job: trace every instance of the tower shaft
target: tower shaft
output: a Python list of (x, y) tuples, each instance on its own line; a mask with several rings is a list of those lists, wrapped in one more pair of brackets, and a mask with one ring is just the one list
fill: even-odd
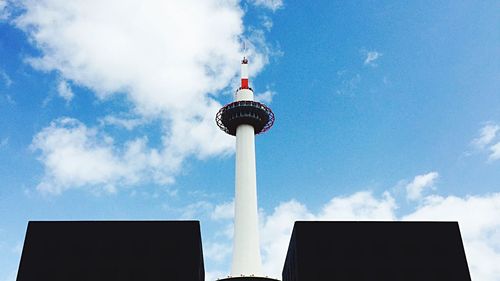
[(232, 272), (232, 276), (249, 275), (261, 276), (261, 265), (258, 225), (257, 192), (256, 187), (256, 172), (255, 157), (254, 128), (250, 125), (245, 124), (238, 126), (236, 134), (236, 165), (235, 188), (235, 208), (233, 253)]
[[(262, 271), (260, 252), (258, 225), (257, 191), (256, 184), (255, 137), (254, 127), (246, 124), (240, 124), (236, 130), (236, 158), (235, 181), (235, 210), (232, 272), (232, 276), (251, 275), (260, 276)], [(253, 92), (247, 89), (240, 89), (237, 93), (237, 100), (253, 100)]]

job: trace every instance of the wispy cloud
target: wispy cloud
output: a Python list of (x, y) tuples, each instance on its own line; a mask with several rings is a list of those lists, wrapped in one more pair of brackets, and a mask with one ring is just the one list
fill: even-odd
[(283, 1), (281, 0), (250, 0), (251, 3), (257, 6), (259, 6), (267, 8), (273, 11), (275, 11), (283, 7)]
[(257, 93), (255, 96), (255, 100), (264, 103), (269, 104), (272, 102), (273, 98), (276, 94), (276, 92), (270, 90), (266, 90), (266, 91), (261, 93)]
[(498, 136), (498, 132), (500, 132), (500, 127), (497, 123), (489, 122), (479, 130), (479, 135), (477, 138), (473, 139), (471, 143), (474, 147), (480, 151), (485, 151), (488, 155), (488, 161), (495, 161), (500, 159), (500, 141), (496, 141)]
[(407, 198), (410, 200), (417, 200), (422, 198), (422, 193), (424, 190), (433, 186), (435, 182), (439, 175), (437, 172), (428, 172), (430, 173), (415, 176), (415, 177), (412, 182), (406, 185)]
[(181, 209), (181, 218), (184, 219), (198, 219), (205, 214), (209, 213), (213, 210), (214, 206), (212, 203), (205, 201), (199, 201), (190, 204)]
[(7, 0), (0, 0), (0, 20), (4, 20), (8, 18), (9, 17), (9, 13), (7, 9)]
[[(230, 256), (232, 252), (232, 248), (230, 244), (228, 246), (228, 243), (224, 243), (212, 242), (213, 243), (208, 243), (204, 248), (203, 252), (204, 256), (217, 263), (220, 263), (226, 260)], [(220, 276), (216, 276), (216, 278), (212, 279), (205, 279), (208, 280), (216, 280), (219, 278), (223, 277), (223, 275), (218, 275)]]
[(493, 161), (496, 160), (500, 159), (500, 142), (497, 143), (489, 147), (490, 151), (489, 159)]
[(376, 60), (378, 60), (382, 55), (382, 53), (375, 51), (368, 51), (364, 53), (366, 54), (366, 56), (364, 62), (365, 65), (376, 66)]
[(124, 118), (112, 115), (108, 115), (103, 118), (99, 120), (102, 125), (110, 125), (115, 126), (122, 127), (128, 130), (132, 130), (141, 125), (145, 124), (148, 121), (142, 118)]
[(63, 98), (66, 102), (70, 102), (73, 99), (74, 95), (74, 94), (70, 86), (67, 81), (66, 81), (63, 80), (59, 82), (57, 89), (59, 96)]
[[(0, 69), (0, 77), (3, 83), (7, 88), (11, 86), (13, 82), (11, 78), (5, 71)], [(0, 8), (1, 10), (1, 6)]]
[(263, 27), (268, 31), (271, 31), (272, 27), (273, 27), (273, 23), (272, 19), (267, 16), (262, 16), (261, 18)]
[(212, 220), (223, 220), (232, 219), (234, 216), (234, 201), (230, 201), (232, 202), (226, 202), (215, 206), (210, 216)]
[(481, 128), (479, 133), (480, 135), (472, 141), (473, 145), (474, 145), (479, 148), (483, 148), (487, 145), (491, 143), (500, 129), (500, 126), (496, 124), (490, 123), (491, 124), (487, 124)]

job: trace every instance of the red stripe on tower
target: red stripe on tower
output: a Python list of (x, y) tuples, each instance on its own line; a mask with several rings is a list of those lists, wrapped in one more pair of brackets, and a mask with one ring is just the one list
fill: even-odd
[(244, 89), (248, 89), (249, 87), (248, 80), (247, 78), (245, 79), (242, 78), (241, 81), (241, 88)]

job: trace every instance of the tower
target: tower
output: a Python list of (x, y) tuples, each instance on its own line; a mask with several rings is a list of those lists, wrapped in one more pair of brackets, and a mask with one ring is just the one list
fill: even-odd
[(244, 57), (241, 63), (241, 86), (236, 92), (236, 100), (226, 105), (220, 109), (216, 116), (217, 125), (225, 132), (236, 137), (236, 158), (235, 181), (235, 208), (233, 250), (233, 256), (231, 274), (236, 279), (244, 278), (246, 280), (269, 280), (263, 277), (259, 243), (256, 177), (255, 150), (255, 135), (262, 133), (271, 128), (274, 122), (274, 115), (270, 108), (263, 104), (255, 101), (253, 91), (249, 86), (248, 71), (248, 60)]

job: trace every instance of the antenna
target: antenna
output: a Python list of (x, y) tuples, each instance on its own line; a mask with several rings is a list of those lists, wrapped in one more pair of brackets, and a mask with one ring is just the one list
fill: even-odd
[(243, 56), (244, 60), (246, 60), (248, 48), (247, 47), (246, 41), (248, 40), (243, 39), (243, 43), (242, 41), (243, 47)]

